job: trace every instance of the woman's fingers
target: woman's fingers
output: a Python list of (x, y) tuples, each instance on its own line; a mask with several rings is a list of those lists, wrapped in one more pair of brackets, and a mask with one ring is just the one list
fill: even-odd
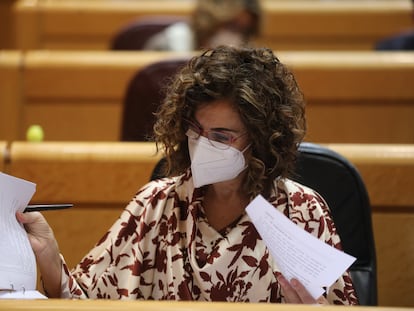
[(17, 220), (24, 225), (25, 229), (28, 234), (29, 240), (34, 251), (36, 255), (44, 251), (47, 247), (51, 245), (51, 241), (54, 241), (54, 236), (52, 230), (44, 218), (41, 213), (37, 212), (23, 213), (17, 211), (16, 216)]
[(298, 295), (288, 280), (282, 275), (281, 274), (278, 278), (279, 283), (281, 286), (283, 295), (287, 303), (300, 303), (300, 299)]
[(19, 222), (30, 227), (31, 224), (41, 221), (42, 216), (41, 215), (39, 212), (32, 212), (28, 213), (16, 212), (16, 217)]
[(322, 296), (317, 299), (317, 303), (321, 305), (329, 305), (329, 303), (327, 299), (323, 296)]
[(60, 296), (60, 289), (62, 262), (59, 253), (59, 248), (57, 242), (54, 237), (53, 231), (41, 213), (37, 212), (23, 213), (17, 212), (16, 217), (19, 222), (24, 225), (26, 231), (32, 248), (35, 254), (40, 273), (42, 276), (43, 284), (50, 296), (56, 298)]
[(289, 281), (282, 275), (278, 276), (278, 280), (281, 286), (283, 294), (287, 303), (300, 304), (312, 304), (327, 303), (326, 298), (322, 297), (317, 300), (312, 297), (311, 295), (301, 282), (294, 278)]
[(299, 297), (300, 301), (305, 304), (316, 304), (317, 302), (310, 294), (307, 290), (303, 285), (302, 283), (297, 280), (298, 279), (293, 278), (290, 282), (291, 285), (296, 292)]

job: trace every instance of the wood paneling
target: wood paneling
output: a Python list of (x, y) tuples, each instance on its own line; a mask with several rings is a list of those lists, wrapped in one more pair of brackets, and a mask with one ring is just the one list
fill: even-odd
[[(264, 45), (276, 50), (371, 50), (377, 40), (406, 29), (412, 26), (411, 13), (411, 4), (409, 0), (398, 0), (380, 1), (370, 0), (360, 1), (356, 0), (340, 1), (285, 1), (263, 0), (263, 15), (262, 34), (257, 41), (257, 45)], [(193, 1), (169, 0), (112, 1), (78, 0), (40, 1), (19, 0), (15, 8), (17, 48), (26, 49), (108, 49), (112, 38), (119, 29), (140, 16), (156, 15), (174, 15), (189, 16), (194, 6)]]
[[(283, 52), (277, 53), (281, 61), (286, 63), (293, 71), (304, 94), (307, 102), (308, 141), (326, 143), (414, 143), (414, 88), (410, 85), (414, 78), (414, 52), (401, 53), (349, 52)], [(8, 96), (5, 100), (6, 106), (14, 110), (12, 114), (2, 114), (7, 122), (8, 135), (21, 140), (25, 139), (24, 133), (31, 124), (39, 124), (44, 127), (46, 141), (118, 141), (120, 134), (123, 96), (129, 81), (133, 75), (146, 65), (158, 60), (177, 57), (190, 57), (190, 54), (182, 54), (167, 52), (117, 52), (101, 51), (75, 52), (53, 51), (30, 51), (23, 56), (21, 64), (21, 91), (16, 87), (6, 89)], [(8, 137), (0, 132), (0, 140)], [(0, 64), (0, 78), (2, 69)]]
[(13, 140), (24, 135), (20, 131), (22, 123), (21, 116), (23, 102), (22, 91), (22, 85), (23, 81), (21, 64), (22, 66), (22, 53), (15, 51), (0, 51), (0, 140)]

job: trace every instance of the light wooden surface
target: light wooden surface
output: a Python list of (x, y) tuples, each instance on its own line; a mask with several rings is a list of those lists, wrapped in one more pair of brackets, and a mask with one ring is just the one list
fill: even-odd
[(43, 143), (13, 142), (10, 149), (10, 160), (9, 171), (15, 176), (21, 176), (38, 184), (33, 200), (37, 202), (73, 201), (77, 204), (109, 204), (126, 202), (134, 196), (135, 191), (149, 180), (151, 171), (160, 156), (156, 154), (156, 149), (154, 143), (123, 143), (117, 142), (109, 143), (47, 142)]
[(349, 159), (357, 168), (365, 181), (369, 194), (371, 203), (375, 211), (391, 212), (397, 210), (404, 212), (414, 212), (414, 196), (408, 195), (413, 188), (414, 184), (414, 145), (395, 145), (373, 144), (327, 144), (328, 147), (336, 151)]
[[(24, 133), (31, 124), (41, 124), (45, 132), (45, 140), (54, 141), (117, 141), (120, 137), (122, 102), (127, 85), (134, 73), (152, 62), (162, 59), (180, 57), (190, 57), (190, 54), (182, 54), (166, 52), (120, 52), (98, 51), (77, 52), (53, 51), (31, 51), (21, 56), (19, 72), (14, 66), (14, 75), (21, 78), (20, 83), (12, 79), (8, 83), (15, 83), (5, 93), (9, 94), (0, 110), (7, 108), (14, 113), (0, 115), (0, 119), (5, 119), (4, 124), (9, 124), (6, 130), (0, 131), (0, 139), (13, 141), (25, 139)], [(281, 61), (286, 63), (294, 72), (307, 100), (308, 141), (327, 143), (414, 143), (414, 89), (411, 84), (414, 79), (414, 52), (399, 53), (349, 52), (283, 52), (277, 53)], [(0, 61), (0, 72), (7, 70)]]
[[(277, 309), (281, 311), (308, 311), (319, 310), (320, 306), (286, 304), (254, 303), (209, 302), (169, 301), (140, 301), (100, 300), (64, 300), (52, 299), (48, 300), (27, 301), (21, 300), (16, 301), (12, 300), (0, 300), (0, 309), (6, 311), (18, 311), (43, 310), (72, 311), (76, 310), (81, 311), (99, 310), (106, 311), (126, 311), (130, 310), (151, 311), (176, 311), (178, 310), (185, 311), (249, 311), (253, 310), (258, 311), (268, 311)], [(381, 311), (401, 311), (410, 309), (387, 307), (359, 307), (335, 306), (323, 306), (325, 311), (349, 310), (372, 311), (376, 310)]]
[[(262, 2), (264, 15), (262, 28), (263, 32), (257, 43), (278, 50), (371, 50), (378, 39), (404, 30), (412, 26), (411, 13), (411, 4), (409, 0), (391, 0), (377, 1), (373, 0), (321, 1), (283, 1), (266, 0)], [(149, 15), (177, 15), (188, 16), (192, 10), (194, 5), (192, 1), (171, 0), (167, 1), (163, 0), (117, 1), (73, 0), (45, 1), (19, 0), (15, 6), (16, 32), (17, 48), (28, 49), (108, 49), (111, 39), (120, 28), (138, 17)]]
[[(43, 213), (52, 226), (68, 265), (72, 268), (100, 238), (119, 216), (122, 210), (131, 199), (137, 190), (147, 182), (158, 157), (154, 155), (154, 143), (120, 143), (57, 142), (39, 143), (13, 142), (10, 151), (11, 162), (7, 165), (5, 171), (15, 176), (30, 180), (38, 184), (33, 203), (51, 202), (68, 202), (75, 203), (75, 208), (62, 211), (49, 211)], [(414, 199), (412, 192), (414, 169), (414, 145), (386, 145), (330, 144), (326, 145), (349, 159), (359, 170), (365, 181), (371, 200), (374, 232), (377, 250), (379, 303), (383, 306), (414, 306), (413, 290), (414, 268)]]

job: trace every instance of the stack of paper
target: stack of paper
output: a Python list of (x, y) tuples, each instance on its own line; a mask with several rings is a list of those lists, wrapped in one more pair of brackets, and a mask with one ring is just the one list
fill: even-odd
[(45, 297), (35, 291), (37, 279), (36, 268), (36, 261), (26, 232), (24, 228), (16, 219), (16, 211), (23, 211), (35, 192), (36, 184), (2, 173), (0, 173), (0, 256), (0, 298), (34, 298), (33, 294), (36, 298)]

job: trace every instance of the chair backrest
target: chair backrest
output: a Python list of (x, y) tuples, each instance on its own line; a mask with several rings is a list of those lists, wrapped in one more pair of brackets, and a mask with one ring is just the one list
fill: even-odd
[(121, 126), (121, 141), (147, 141), (151, 135), (153, 126), (155, 119), (154, 114), (164, 97), (164, 88), (168, 82), (178, 71), (182, 67), (186, 64), (189, 59), (188, 57), (177, 58), (164, 60), (153, 63), (138, 71), (131, 79), (126, 91), (123, 101), (123, 112)]
[[(368, 194), (360, 174), (349, 161), (337, 153), (325, 147), (313, 143), (305, 142), (300, 144), (296, 170), (293, 179), (315, 190), (322, 195), (328, 204), (345, 252), (357, 258), (350, 268), (351, 277), (361, 305), (377, 305), (377, 281), (376, 254), (371, 217), (371, 209)], [(163, 177), (163, 167), (166, 159), (161, 159), (153, 169), (151, 180)]]
[(174, 23), (185, 20), (182, 16), (155, 16), (148, 16), (140, 18), (131, 22), (125, 26), (120, 29), (115, 35), (112, 40), (110, 44), (110, 50), (143, 50), (147, 40), (157, 33), (163, 30)]
[(307, 142), (300, 145), (296, 173), (293, 179), (316, 190), (323, 196), (331, 210), (331, 213), (341, 239), (343, 248), (345, 252), (357, 258), (349, 270), (361, 305), (377, 305), (377, 289), (376, 256), (371, 216), (371, 209), (368, 194), (360, 174), (349, 161), (337, 153), (323, 146)]

